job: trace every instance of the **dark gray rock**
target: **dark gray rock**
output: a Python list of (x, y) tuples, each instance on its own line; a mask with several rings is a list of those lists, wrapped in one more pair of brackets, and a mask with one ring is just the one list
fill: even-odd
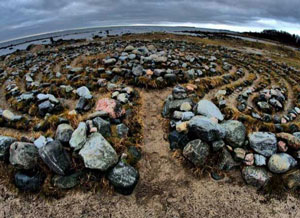
[(209, 145), (199, 139), (197, 139), (192, 141), (191, 141), (184, 147), (183, 152), (183, 156), (193, 163), (196, 166), (203, 166), (206, 162), (207, 159), (209, 155)]
[(195, 116), (190, 120), (188, 125), (189, 127), (189, 135), (191, 135), (191, 137), (198, 138), (205, 141), (210, 142), (216, 141), (224, 138), (226, 134), (224, 128), (219, 124), (214, 122), (210, 119), (206, 117), (200, 116)]
[(71, 165), (71, 163), (70, 158), (60, 142), (60, 141), (55, 140), (46, 144), (46, 145), (40, 148), (39, 149), (39, 154), (42, 159), (49, 168), (54, 172), (60, 175), (65, 175), (66, 172), (70, 169)]
[(268, 157), (276, 153), (277, 149), (277, 140), (275, 136), (275, 134), (266, 132), (255, 132), (251, 134), (250, 133), (249, 139), (250, 147), (255, 151), (260, 154), (266, 156), (264, 157)]
[(69, 124), (62, 123), (64, 124), (60, 124), (57, 128), (56, 133), (56, 137), (55, 135), (56, 140), (58, 140), (62, 143), (68, 143), (70, 141), (72, 134), (74, 130)]
[(117, 133), (120, 138), (126, 138), (129, 131), (129, 129), (125, 124), (121, 123), (122, 124), (118, 124), (116, 127)]
[(44, 116), (47, 113), (52, 113), (54, 111), (55, 105), (53, 104), (48, 100), (46, 101), (45, 101), (38, 105), (39, 112), (40, 116)]
[(229, 120), (221, 124), (223, 128), (224, 128), (226, 132), (225, 141), (227, 143), (231, 146), (235, 148), (238, 147), (242, 147), (244, 144), (246, 136), (246, 129), (244, 125), (240, 122), (236, 120)]
[(143, 66), (142, 65), (138, 65), (132, 68), (132, 72), (134, 76), (142, 76), (143, 74)]
[(118, 156), (116, 152), (112, 146), (106, 140), (100, 133), (93, 133), (88, 138), (86, 143), (79, 153), (82, 158), (83, 158), (85, 165), (85, 167), (92, 169), (98, 169), (102, 171), (106, 171), (106, 170), (114, 165), (118, 162)]
[(187, 98), (187, 93), (185, 88), (181, 86), (175, 86), (172, 92), (172, 95), (174, 99), (183, 99)]
[(170, 148), (171, 150), (176, 149), (183, 149), (190, 140), (189, 139), (187, 135), (183, 133), (180, 133), (175, 130), (173, 131), (169, 134), (168, 139), (170, 144)]
[(15, 185), (20, 189), (24, 191), (28, 191), (35, 192), (40, 190), (42, 185), (44, 181), (44, 176), (40, 174), (29, 175), (21, 172), (17, 172), (15, 175), (14, 180), (15, 178)]
[(212, 147), (214, 152), (218, 151), (225, 146), (225, 142), (223, 140), (220, 140), (212, 142)]
[(207, 117), (209, 118), (214, 117), (221, 121), (225, 118), (224, 117), (217, 106), (213, 103), (210, 101), (204, 99), (199, 101), (196, 106), (196, 111), (198, 115), (202, 115)]
[(93, 119), (93, 123), (96, 128), (97, 128), (98, 132), (102, 134), (105, 138), (106, 137), (111, 135), (111, 131), (110, 124), (109, 122), (105, 120), (100, 117), (97, 117)]
[(80, 178), (82, 175), (81, 171), (73, 174), (65, 176), (61, 176), (57, 175), (53, 177), (52, 181), (54, 186), (63, 189), (70, 189), (80, 184)]
[(273, 154), (270, 158), (268, 162), (268, 167), (271, 172), (276, 173), (284, 173), (286, 172), (297, 165), (297, 162), (293, 157), (286, 153), (279, 153), (277, 154)]
[(113, 168), (109, 171), (108, 175), (108, 179), (113, 186), (114, 186), (115, 190), (122, 194), (128, 195), (132, 193), (139, 179), (139, 174), (137, 170), (128, 164), (124, 163), (123, 161), (119, 161), (119, 163)]
[(162, 115), (165, 117), (166, 117), (170, 116), (173, 111), (178, 110), (179, 110), (181, 105), (186, 102), (190, 103), (192, 106), (192, 100), (188, 98), (184, 99), (180, 99), (176, 100), (167, 99), (165, 102), (163, 109)]
[(10, 145), (10, 155), (9, 160), (11, 164), (17, 168), (22, 169), (30, 169), (34, 168), (37, 164), (38, 158), (38, 149), (33, 145), (35, 144), (24, 142), (14, 142), (14, 143)]
[(6, 160), (4, 159), (8, 158), (9, 154), (9, 149), (10, 145), (16, 141), (16, 139), (12, 137), (2, 136), (0, 136), (0, 160)]
[(218, 164), (218, 168), (221, 170), (224, 170), (228, 171), (232, 169), (240, 166), (240, 163), (235, 161), (232, 156), (229, 152), (224, 146), (221, 151), (221, 154), (220, 159)]
[(267, 183), (270, 179), (270, 176), (265, 168), (261, 168), (252, 166), (245, 166), (242, 171), (242, 175), (247, 184), (260, 188), (267, 184)]

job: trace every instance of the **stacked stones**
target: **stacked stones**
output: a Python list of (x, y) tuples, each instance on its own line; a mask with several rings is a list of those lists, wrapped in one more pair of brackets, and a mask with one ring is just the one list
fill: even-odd
[[(80, 122), (75, 131), (69, 123), (63, 123), (58, 126), (54, 138), (41, 136), (35, 140), (32, 140), (24, 137), (22, 141), (18, 141), (16, 138), (0, 136), (0, 157), (2, 161), (7, 161), (16, 168), (15, 181), (16, 186), (22, 190), (29, 191), (37, 191), (41, 189), (47, 172), (44, 172), (40, 166), (42, 161), (52, 173), (52, 182), (54, 186), (64, 189), (70, 189), (80, 184), (80, 180), (84, 175), (84, 171), (77, 169), (72, 161), (72, 157), (79, 155), (86, 169), (94, 170), (106, 175), (111, 184), (115, 187), (115, 190), (123, 194), (130, 194), (139, 180), (139, 172), (127, 162), (127, 154), (123, 154), (119, 156), (114, 148), (107, 140), (112, 134), (112, 128), (115, 128), (117, 133), (117, 138), (127, 138), (130, 133), (129, 129), (122, 121), (126, 112), (123, 108), (123, 104), (133, 104), (132, 99), (135, 94), (134, 90), (129, 87), (120, 87), (112, 94), (117, 100), (106, 98), (98, 100), (95, 112), (87, 116), (87, 120)], [(86, 88), (76, 90), (79, 96), (89, 99), (93, 98)], [(37, 96), (41, 99), (45, 99), (45, 96)], [(130, 148), (134, 152), (138, 152), (138, 150)], [(117, 124), (113, 127), (112, 124)]]
[(300, 186), (300, 170), (290, 171), (297, 168), (299, 157), (300, 143), (299, 134), (280, 133), (276, 134), (268, 132), (259, 132), (247, 133), (245, 126), (240, 121), (234, 120), (224, 120), (224, 117), (215, 104), (205, 99), (201, 100), (195, 104), (192, 100), (193, 94), (189, 95), (186, 89), (180, 86), (176, 86), (173, 90), (172, 94), (166, 99), (163, 110), (163, 116), (171, 118), (170, 125), (171, 131), (169, 135), (170, 149), (181, 149), (183, 156), (197, 167), (204, 167), (208, 162), (209, 158), (217, 155), (221, 156), (217, 165), (220, 170), (230, 170), (237, 167), (241, 167), (242, 171), (242, 175), (246, 182), (257, 187), (262, 187), (268, 183), (272, 177), (272, 174), (281, 174), (285, 180), (288, 187), (292, 188), (296, 186)]

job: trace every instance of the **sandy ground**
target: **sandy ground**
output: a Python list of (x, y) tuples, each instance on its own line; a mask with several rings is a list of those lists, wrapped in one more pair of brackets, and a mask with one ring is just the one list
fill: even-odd
[[(267, 201), (263, 195), (257, 193), (256, 189), (244, 185), (242, 181), (238, 179), (233, 180), (228, 177), (218, 182), (215, 181), (209, 177), (198, 178), (193, 175), (190, 169), (186, 169), (176, 158), (172, 157), (172, 152), (169, 151), (168, 142), (164, 140), (164, 133), (160, 114), (163, 102), (167, 95), (171, 94), (171, 89), (166, 89), (163, 91), (142, 91), (144, 132), (143, 158), (140, 162), (140, 170), (141, 178), (133, 194), (129, 196), (124, 196), (117, 194), (70, 191), (64, 198), (59, 199), (47, 200), (31, 195), (22, 195), (9, 191), (5, 186), (0, 183), (0, 217), (105, 217), (131, 217), (135, 218), (144, 217), (262, 217), (300, 217), (300, 200), (290, 196), (281, 201), (273, 199)], [(239, 178), (239, 172), (232, 172)]]

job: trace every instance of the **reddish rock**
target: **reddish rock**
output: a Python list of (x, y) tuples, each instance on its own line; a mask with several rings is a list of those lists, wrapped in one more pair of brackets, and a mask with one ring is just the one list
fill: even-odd
[(197, 86), (193, 84), (188, 84), (186, 87), (187, 90), (189, 91), (193, 91), (198, 88), (197, 87)]
[(96, 106), (96, 110), (99, 111), (104, 111), (108, 113), (110, 117), (114, 119), (119, 118), (125, 114), (125, 110), (124, 110), (119, 102), (113, 99), (105, 98), (101, 99), (99, 99)]
[(278, 150), (282, 152), (286, 152), (288, 149), (288, 148), (285, 142), (283, 141), (279, 141), (278, 144)]
[(296, 150), (299, 150), (300, 148), (300, 139), (291, 134), (287, 133), (277, 133), (276, 135), (278, 138), (283, 140), (287, 142), (288, 147), (292, 148)]
[(149, 69), (149, 70), (146, 71), (146, 75), (151, 76), (153, 75), (153, 71)]
[(250, 166), (254, 164), (254, 157), (253, 153), (248, 153), (245, 157), (244, 163), (248, 166)]
[(282, 124), (286, 124), (287, 122), (288, 121), (284, 118), (282, 118), (281, 121)]

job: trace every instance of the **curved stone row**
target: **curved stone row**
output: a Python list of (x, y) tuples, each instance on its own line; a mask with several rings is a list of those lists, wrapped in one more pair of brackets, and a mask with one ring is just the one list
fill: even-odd
[[(158, 40), (124, 40), (119, 37), (105, 40), (75, 41), (54, 46), (30, 46), (27, 51), (23, 51), (1, 58), (0, 71), (0, 81), (3, 85), (0, 95), (0, 128), (22, 130), (23, 137), (2, 134), (1, 145), (4, 160), (14, 166), (13, 172), (17, 187), (27, 190), (37, 190), (50, 185), (43, 183), (51, 178), (51, 185), (60, 188), (70, 188), (84, 182), (84, 175), (91, 174), (98, 179), (104, 175), (119, 193), (129, 194), (135, 186), (139, 176), (136, 168), (136, 161), (140, 158), (139, 147), (142, 139), (141, 124), (139, 120), (139, 102), (138, 93), (129, 86), (141, 87), (152, 89), (183, 84), (185, 88), (176, 86), (164, 105), (163, 116), (171, 116), (170, 126), (172, 130), (169, 136), (172, 149), (182, 149), (185, 157), (197, 166), (203, 166), (212, 154), (218, 153), (221, 158), (220, 169), (230, 169), (236, 166), (245, 165), (242, 172), (246, 181), (261, 186), (269, 179), (269, 172), (276, 173), (280, 171), (275, 164), (289, 163), (289, 169), (295, 167), (297, 158), (291, 149), (298, 150), (297, 134), (289, 134), (298, 131), (299, 97), (297, 88), (289, 86), (299, 81), (298, 71), (284, 64), (279, 64), (255, 54), (249, 54), (223, 47), (168, 39)], [(259, 151), (250, 139), (265, 138), (277, 146), (271, 155), (265, 153), (263, 143), (259, 142), (264, 152)], [(92, 157), (102, 151), (108, 163), (102, 163), (99, 156)], [(268, 133), (261, 135), (261, 129), (256, 130), (252, 138), (250, 134), (257, 128), (261, 128)], [(271, 166), (257, 169), (265, 163)], [(283, 118), (289, 122), (285, 127)], [(260, 176), (266, 180), (257, 181)], [(277, 135), (270, 133), (278, 131)], [(59, 160), (60, 164), (52, 161)]]
[[(257, 132), (249, 132), (243, 123), (237, 120), (225, 120), (224, 116), (217, 106), (211, 101), (204, 99), (197, 101), (193, 101), (194, 97), (192, 92), (182, 86), (178, 86), (173, 89), (172, 93), (165, 101), (163, 112), (163, 116), (170, 118), (170, 132), (168, 137), (171, 149), (177, 149), (181, 150), (183, 157), (197, 167), (203, 168), (210, 163), (209, 159), (218, 160), (214, 164), (218, 170), (225, 171), (241, 167), (242, 175), (246, 183), (260, 188), (266, 185), (271, 179), (273, 174), (280, 174), (286, 186), (290, 188), (300, 187), (299, 173), (300, 173), (298, 162), (300, 159), (300, 142), (299, 131), (292, 134), (285, 132), (276, 133), (259, 131)], [(215, 171), (211, 173), (215, 179), (221, 179), (221, 177), (216, 177)]]

